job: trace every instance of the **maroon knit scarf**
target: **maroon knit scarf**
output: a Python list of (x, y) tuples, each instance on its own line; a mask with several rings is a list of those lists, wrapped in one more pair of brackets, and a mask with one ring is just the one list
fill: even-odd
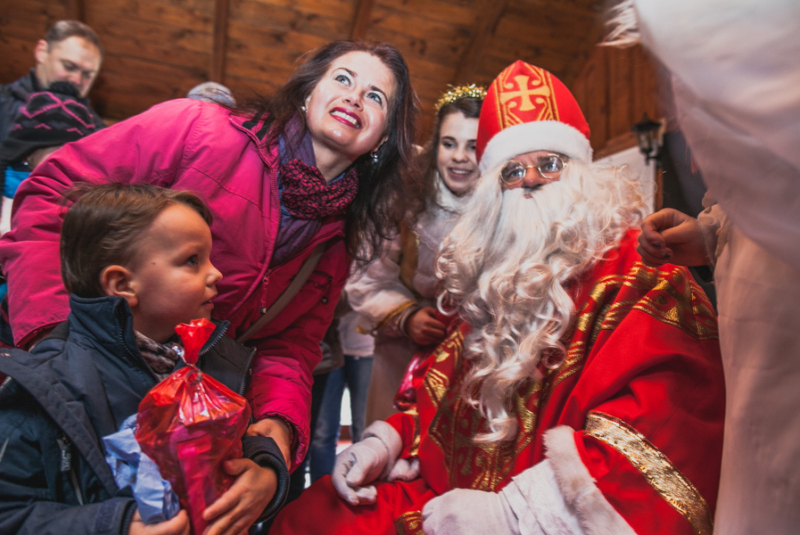
[(300, 219), (321, 219), (329, 216), (343, 213), (356, 196), (358, 184), (356, 171), (353, 167), (340, 179), (327, 183), (318, 168), (309, 165), (298, 159), (294, 159), (280, 166), (281, 185), (283, 189), (281, 198), (283, 206), (294, 217)]

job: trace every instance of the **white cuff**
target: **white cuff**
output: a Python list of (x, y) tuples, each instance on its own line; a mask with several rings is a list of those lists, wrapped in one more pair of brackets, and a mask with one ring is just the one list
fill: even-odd
[(362, 436), (362, 440), (370, 437), (374, 437), (380, 440), (386, 448), (388, 452), (388, 460), (385, 471), (381, 476), (381, 479), (385, 479), (389, 472), (394, 466), (403, 448), (402, 438), (396, 430), (389, 424), (384, 421), (379, 421), (374, 422), (363, 431)]
[[(635, 535), (635, 532), (625, 520), (613, 507), (595, 484), (595, 481), (582, 461), (575, 444), (574, 430), (567, 426), (560, 426), (546, 432), (544, 438), (547, 459), (554, 475), (558, 490), (563, 497), (566, 507), (576, 515), (586, 535)], [(525, 472), (517, 477), (521, 479)]]

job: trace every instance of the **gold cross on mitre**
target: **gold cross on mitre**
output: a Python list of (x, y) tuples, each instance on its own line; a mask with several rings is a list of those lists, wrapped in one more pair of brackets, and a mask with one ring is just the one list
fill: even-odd
[[(500, 100), (502, 104), (506, 104), (512, 98), (521, 97), (521, 105), (518, 111), (529, 111), (535, 108), (530, 96), (539, 96), (548, 97), (552, 94), (550, 88), (544, 84), (535, 88), (528, 88), (528, 82), (531, 78), (526, 75), (519, 75), (512, 77), (520, 89), (517, 91), (504, 92), (500, 94)], [(514, 87), (511, 83), (504, 84), (506, 89), (511, 89)], [(511, 108), (515, 107), (517, 103), (512, 103), (508, 105)]]

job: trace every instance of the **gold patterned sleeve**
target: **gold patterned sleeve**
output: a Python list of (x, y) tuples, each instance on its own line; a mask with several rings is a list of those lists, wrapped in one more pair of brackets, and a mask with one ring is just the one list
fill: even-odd
[(713, 530), (712, 516), (709, 506), (696, 488), (675, 466), (668, 458), (645, 437), (635, 429), (618, 418), (599, 412), (589, 412), (585, 430), (586, 434), (606, 444), (624, 456), (641, 474), (650, 486), (689, 522), (696, 535), (711, 535)]

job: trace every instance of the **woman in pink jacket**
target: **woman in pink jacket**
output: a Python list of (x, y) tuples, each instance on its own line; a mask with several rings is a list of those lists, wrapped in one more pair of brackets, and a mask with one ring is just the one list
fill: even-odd
[(68, 316), (68, 297), (61, 281), (59, 263), (59, 234), (64, 208), (64, 192), (78, 182), (148, 183), (170, 188), (193, 190), (203, 197), (214, 212), (212, 261), (223, 274), (214, 303), (214, 316), (230, 322), (229, 335), (234, 338), (244, 333), (279, 296), (317, 245), (324, 242), (326, 251), (305, 284), (281, 313), (248, 341), (256, 350), (247, 397), (253, 406), (257, 433), (275, 438), (290, 467), (302, 461), (308, 445), (311, 372), (321, 358), (319, 346), (348, 273), (349, 261), (361, 239), (374, 244), (387, 236), (408, 208), (409, 181), (399, 179), (413, 156), (415, 103), (406, 65), (400, 53), (389, 45), (339, 41), (320, 47), (272, 97), (260, 99), (235, 112), (213, 103), (183, 99), (170, 101), (63, 148), (39, 165), (17, 192), (12, 230), (0, 240), (0, 262), (9, 282), (9, 313), (16, 345), (28, 348)]

